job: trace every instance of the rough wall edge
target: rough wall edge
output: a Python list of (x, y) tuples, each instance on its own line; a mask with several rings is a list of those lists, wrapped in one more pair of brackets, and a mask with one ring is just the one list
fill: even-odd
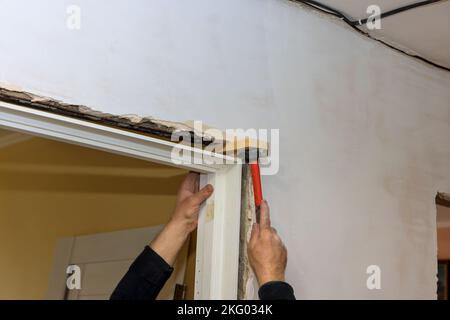
[(250, 170), (248, 165), (244, 165), (242, 170), (241, 211), (240, 236), (239, 255), (238, 286), (238, 300), (252, 300), (257, 298), (256, 292), (257, 288), (256, 279), (248, 261), (247, 246), (250, 236), (252, 226), (256, 218), (256, 213), (253, 192), (253, 188)]
[(143, 117), (136, 115), (115, 115), (101, 112), (86, 106), (65, 103), (55, 99), (41, 96), (28, 92), (2, 86), (0, 89), (0, 100), (11, 103), (56, 114), (93, 122), (103, 125), (129, 130), (143, 134), (147, 134), (170, 140), (173, 133), (189, 133), (192, 138), (192, 140), (203, 145), (209, 145), (214, 141), (214, 137), (205, 134), (201, 132), (196, 132), (193, 127), (183, 123), (161, 120), (148, 117)]
[(0, 101), (6, 102), (43, 111), (87, 121), (120, 129), (129, 130), (141, 134), (149, 135), (168, 140), (172, 140), (173, 135), (184, 143), (188, 142), (205, 147), (212, 146), (211, 151), (220, 154), (226, 154), (237, 158), (241, 158), (246, 154), (250, 155), (250, 159), (253, 160), (261, 149), (261, 154), (268, 153), (269, 146), (267, 142), (253, 139), (249, 137), (245, 138), (239, 137), (230, 137), (225, 134), (217, 135), (217, 133), (222, 131), (206, 125), (204, 128), (196, 128), (195, 123), (185, 122), (176, 122), (131, 114), (117, 115), (101, 112), (87, 106), (65, 103), (55, 99), (38, 95), (15, 88), (0, 85)]

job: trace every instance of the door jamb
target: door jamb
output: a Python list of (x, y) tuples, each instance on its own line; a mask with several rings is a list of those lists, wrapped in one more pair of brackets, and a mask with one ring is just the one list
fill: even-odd
[[(201, 209), (197, 233), (197, 250), (195, 282), (195, 299), (237, 299), (241, 190), (241, 179), (242, 165), (225, 162), (229, 158), (220, 154), (215, 154), (199, 149), (182, 146), (169, 141), (72, 118), (0, 101), (0, 127), (46, 138), (97, 149), (109, 152), (195, 171), (201, 173), (201, 185), (212, 184), (215, 190), (214, 194)], [(208, 157), (212, 164), (204, 163), (190, 163), (174, 164), (171, 157), (174, 146), (188, 149), (197, 157)]]

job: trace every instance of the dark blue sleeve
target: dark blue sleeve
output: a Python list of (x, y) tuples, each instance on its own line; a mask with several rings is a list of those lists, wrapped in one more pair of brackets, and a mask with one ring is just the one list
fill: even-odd
[(288, 283), (280, 281), (273, 281), (263, 284), (265, 285), (261, 286), (258, 293), (261, 300), (296, 300), (293, 289)]
[(154, 300), (174, 270), (155, 252), (147, 245), (144, 250), (131, 265), (128, 271), (121, 280), (112, 294), (110, 300)]

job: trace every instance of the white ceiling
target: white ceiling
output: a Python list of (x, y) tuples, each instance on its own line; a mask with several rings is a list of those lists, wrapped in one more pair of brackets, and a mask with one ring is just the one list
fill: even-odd
[[(369, 32), (375, 37), (408, 49), (425, 58), (448, 68), (450, 68), (450, 1), (442, 1), (444, 2), (429, 5), (417, 8), (388, 17), (382, 20), (382, 29)], [(374, 4), (379, 5), (382, 11), (385, 12), (410, 4), (420, 2), (421, 0), (341, 0), (317, 0), (320, 2), (336, 9), (357, 20), (368, 17), (366, 11), (367, 7)]]

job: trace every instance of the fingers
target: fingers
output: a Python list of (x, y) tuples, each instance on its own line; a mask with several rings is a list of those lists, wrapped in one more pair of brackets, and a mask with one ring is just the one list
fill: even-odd
[(198, 189), (198, 188), (200, 176), (198, 173), (190, 172), (190, 173), (186, 175), (186, 176), (181, 184), (178, 192), (177, 201), (179, 203), (183, 201), (187, 198), (192, 195), (199, 190)]
[(188, 173), (181, 185), (180, 189), (192, 192), (193, 193), (197, 192), (200, 176), (199, 174), (194, 172), (189, 172), (191, 173)]
[(259, 224), (255, 223), (254, 223), (252, 227), (251, 235), (250, 240), (250, 242), (252, 242), (258, 237), (260, 232), (260, 228)]
[(191, 204), (195, 206), (199, 205), (209, 198), (212, 194), (214, 190), (213, 186), (209, 184), (196, 193), (190, 198)]
[(266, 201), (264, 200), (263, 200), (260, 207), (260, 228), (262, 229), (266, 229), (271, 227), (270, 215), (269, 211), (269, 207)]

